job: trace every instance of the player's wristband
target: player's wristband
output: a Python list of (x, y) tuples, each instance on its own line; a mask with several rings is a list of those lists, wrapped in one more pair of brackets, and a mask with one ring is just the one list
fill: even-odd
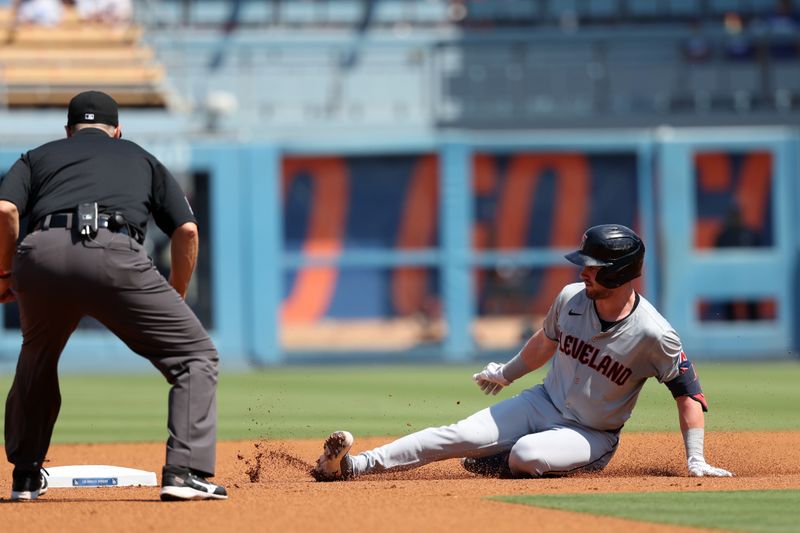
[(691, 461), (691, 458), (704, 458), (704, 428), (690, 428), (683, 432), (683, 435), (687, 459)]
[(4, 272), (0, 272), (0, 279), (6, 279), (11, 277), (12, 273), (11, 271), (6, 271)]
[(517, 354), (503, 366), (502, 373), (505, 378), (510, 382), (513, 382), (531, 371), (525, 363), (520, 352)]

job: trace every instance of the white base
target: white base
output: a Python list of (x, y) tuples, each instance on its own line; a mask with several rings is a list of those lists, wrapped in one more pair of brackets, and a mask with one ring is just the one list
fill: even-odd
[(153, 472), (116, 466), (102, 465), (71, 465), (73, 466), (47, 467), (45, 475), (47, 479), (49, 488), (73, 488), (96, 487), (141, 486), (158, 486), (156, 474)]

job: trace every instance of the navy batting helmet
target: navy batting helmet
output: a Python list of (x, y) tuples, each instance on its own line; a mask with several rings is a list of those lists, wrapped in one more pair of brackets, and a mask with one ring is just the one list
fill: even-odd
[(583, 235), (580, 249), (565, 256), (570, 262), (582, 266), (596, 266), (603, 267), (597, 272), (596, 280), (599, 284), (607, 288), (615, 288), (640, 276), (645, 252), (644, 244), (638, 235), (626, 226), (613, 224), (605, 224), (589, 228)]

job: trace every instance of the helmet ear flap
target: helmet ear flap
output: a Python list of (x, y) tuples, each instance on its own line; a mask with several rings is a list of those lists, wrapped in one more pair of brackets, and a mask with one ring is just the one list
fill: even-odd
[(596, 281), (601, 285), (607, 288), (616, 288), (640, 276), (643, 264), (643, 246), (640, 245), (641, 250), (637, 249), (627, 256), (624, 256), (609, 266), (604, 267), (599, 270), (596, 276)]

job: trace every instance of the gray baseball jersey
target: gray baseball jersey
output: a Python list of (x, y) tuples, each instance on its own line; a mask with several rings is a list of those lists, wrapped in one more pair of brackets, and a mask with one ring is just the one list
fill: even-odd
[(544, 385), (553, 403), (566, 418), (597, 430), (612, 430), (621, 428), (628, 419), (643, 385), (648, 378), (655, 377), (661, 382), (670, 381), (678, 375), (682, 351), (679, 336), (662, 315), (643, 296), (629, 317), (604, 332), (593, 306), (594, 302), (587, 297), (583, 282), (566, 286), (557, 297), (544, 320), (543, 329), (546, 336), (559, 343), (549, 372), (545, 378)]

